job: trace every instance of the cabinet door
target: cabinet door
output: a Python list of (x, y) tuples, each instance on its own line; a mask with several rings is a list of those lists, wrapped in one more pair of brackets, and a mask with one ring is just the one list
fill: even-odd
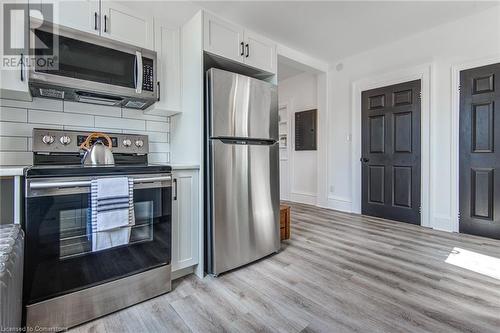
[[(28, 29), (25, 29), (29, 19), (27, 11), (21, 10), (14, 10), (10, 12), (10, 45), (7, 45), (7, 40), (4, 40), (4, 33), (2, 32), (0, 38), (0, 51), (3, 56), (3, 63), (0, 69), (0, 98), (4, 98), (31, 101), (31, 95), (28, 86), (28, 71), (26, 66), (28, 59), (27, 41), (28, 37)], [(0, 17), (4, 18), (4, 6), (0, 5)], [(9, 47), (13, 52), (5, 50), (4, 47)]]
[(123, 5), (116, 2), (103, 0), (101, 2), (101, 35), (109, 38), (149, 49), (153, 49), (153, 18), (147, 15), (142, 14)]
[(276, 45), (273, 41), (252, 32), (248, 30), (245, 30), (245, 49), (244, 62), (248, 65), (272, 73), (276, 73), (277, 65), (276, 67), (277, 59)]
[(240, 62), (243, 62), (243, 29), (239, 27), (219, 19), (205, 12), (204, 17), (204, 49), (209, 52), (220, 56)]
[(155, 50), (157, 51), (158, 63), (159, 100), (155, 105), (153, 110), (147, 112), (150, 114), (156, 114), (165, 116), (169, 116), (181, 112), (181, 67), (180, 44), (180, 29), (167, 27), (160, 24), (155, 24)]
[(174, 181), (172, 215), (172, 271), (174, 271), (198, 264), (199, 230), (198, 218), (199, 214), (198, 194), (198, 171), (184, 170), (182, 171), (175, 171), (173, 174)]
[(100, 23), (99, 14), (99, 0), (42, 0), (42, 3), (53, 4), (53, 23), (95, 34), (99, 34), (99, 27)]

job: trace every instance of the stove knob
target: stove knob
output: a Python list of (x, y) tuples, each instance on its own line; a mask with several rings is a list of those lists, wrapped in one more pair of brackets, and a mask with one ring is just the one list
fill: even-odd
[(129, 147), (133, 144), (132, 143), (130, 139), (124, 139), (123, 142), (123, 146), (128, 147)]
[(143, 140), (139, 139), (135, 141), (135, 145), (140, 148), (143, 147), (144, 143)]
[(51, 135), (44, 135), (42, 138), (42, 142), (48, 145), (52, 144), (54, 141), (55, 140), (53, 136)]
[(61, 144), (66, 145), (70, 144), (71, 140), (72, 139), (68, 136), (62, 136), (60, 139)]

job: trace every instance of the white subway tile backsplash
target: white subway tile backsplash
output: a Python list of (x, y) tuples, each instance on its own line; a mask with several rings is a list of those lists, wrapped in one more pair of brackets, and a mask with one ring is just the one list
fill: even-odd
[(140, 110), (128, 109), (122, 109), (122, 116), (123, 118), (136, 119), (148, 120), (162, 122), (168, 122), (168, 117), (165, 117), (153, 115), (149, 115), (142, 113), (144, 112)]
[(30, 165), (32, 162), (32, 153), (30, 152), (6, 152), (2, 151), (1, 153), (0, 151), (0, 165)]
[(146, 121), (146, 127), (147, 131), (165, 132), (169, 132), (169, 123), (157, 122), (150, 121)]
[(33, 128), (44, 128), (63, 129), (63, 126), (59, 125), (52, 125), (33, 123), (24, 123), (8, 122), (4, 122), (0, 121), (0, 135), (3, 136), (29, 137), (31, 137)]
[(73, 113), (64, 113), (47, 111), (35, 110), (30, 109), (28, 112), (28, 121), (31, 122), (47, 124), (66, 125), (74, 125), (94, 127), (94, 117), (90, 115), (85, 115)]
[(102, 127), (112, 128), (117, 129), (122, 129), (125, 133), (127, 129), (128, 130), (145, 130), (145, 120), (139, 120), (119, 118), (106, 117), (96, 116), (95, 119), (95, 126)]
[(165, 153), (170, 151), (170, 147), (168, 143), (152, 142), (150, 142), (149, 145), (150, 152)]
[(139, 131), (127, 131), (128, 133), (133, 134), (137, 134), (148, 135), (149, 141), (150, 142), (157, 142), (168, 143), (168, 133), (155, 132)]
[(1, 106), (0, 109), (0, 121), (4, 121), (23, 122), (27, 122), (27, 109), (22, 108), (18, 108)]
[(169, 153), (151, 153), (148, 155), (149, 163), (156, 164), (164, 164), (169, 163)]
[(24, 137), (0, 137), (0, 151), (26, 151), (28, 150), (28, 146), (27, 142), (28, 138)]
[(0, 99), (0, 106), (14, 107), (21, 108), (33, 109), (53, 111), (63, 111), (63, 102), (60, 100), (40, 98), (33, 98), (32, 102), (12, 100), (8, 99)]
[(0, 99), (0, 165), (28, 165), (32, 163), (32, 128), (44, 128), (89, 131), (99, 131), (109, 133), (127, 133), (148, 135), (150, 144), (150, 162), (162, 164), (169, 163), (170, 153), (169, 137), (170, 121), (168, 117), (153, 115), (146, 115), (140, 110), (123, 109), (119, 108), (72, 102), (64, 102), (57, 100), (36, 98), (31, 102), (18, 101), (12, 100)]
[(106, 116), (113, 117), (121, 117), (122, 113), (121, 108), (117, 107), (105, 106), (74, 102), (64, 101), (64, 112), (77, 113), (85, 114), (90, 115)]

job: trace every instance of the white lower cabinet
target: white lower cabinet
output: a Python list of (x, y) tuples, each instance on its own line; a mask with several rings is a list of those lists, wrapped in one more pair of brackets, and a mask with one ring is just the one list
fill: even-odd
[(172, 199), (172, 271), (174, 272), (198, 264), (199, 260), (199, 195), (198, 197), (199, 188), (198, 184), (199, 180), (199, 174), (198, 170), (173, 170), (173, 176)]

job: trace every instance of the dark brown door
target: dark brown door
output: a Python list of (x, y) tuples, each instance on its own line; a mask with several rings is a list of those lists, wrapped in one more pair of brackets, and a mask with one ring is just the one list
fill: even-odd
[(362, 214), (369, 215), (420, 225), (420, 209), (421, 173), (420, 160), (421, 156), (420, 139), (420, 112), (421, 108), (420, 97), (421, 85), (420, 80), (384, 87), (362, 92)]
[(460, 155), (459, 170), (459, 193), (460, 209), (459, 228), (460, 232), (465, 233), (500, 239), (500, 136), (495, 131), (500, 128), (500, 115), (494, 114), (500, 105), (500, 64), (483, 67), (462, 71), (460, 75), (460, 128), (459, 151)]

